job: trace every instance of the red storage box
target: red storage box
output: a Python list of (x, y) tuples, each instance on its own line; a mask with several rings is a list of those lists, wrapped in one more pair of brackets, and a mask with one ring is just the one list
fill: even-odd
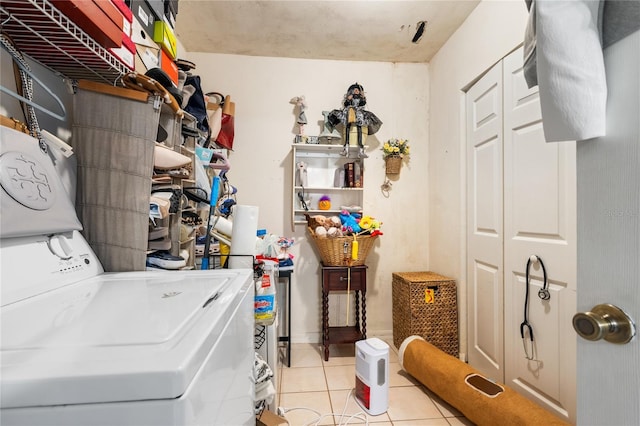
[(112, 22), (117, 26), (122, 27), (123, 19), (123, 15), (113, 3), (112, 0), (92, 0)]
[(129, 8), (126, 5), (123, 0), (110, 0), (113, 4), (118, 10), (123, 17), (123, 21), (122, 30), (126, 36), (131, 37), (132, 33), (132, 28), (133, 14)]
[(123, 0), (111, 0), (116, 7), (121, 13), (125, 18), (127, 20), (132, 23), (133, 18), (133, 14), (132, 12)]
[[(122, 16), (115, 6), (109, 2), (108, 7), (104, 0), (98, 2), (83, 0), (52, 0), (52, 2), (61, 12), (82, 29), (99, 44), (106, 48), (113, 48), (122, 46), (122, 36), (123, 32), (122, 28), (123, 20)], [(104, 9), (109, 10), (109, 14), (105, 13)], [(118, 25), (113, 19), (119, 22)]]

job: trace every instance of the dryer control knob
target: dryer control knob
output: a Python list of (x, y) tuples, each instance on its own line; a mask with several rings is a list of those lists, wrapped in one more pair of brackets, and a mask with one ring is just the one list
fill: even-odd
[(53, 235), (48, 238), (47, 243), (48, 247), (51, 252), (62, 260), (66, 260), (70, 259), (73, 255), (73, 250), (66, 237), (62, 235)]

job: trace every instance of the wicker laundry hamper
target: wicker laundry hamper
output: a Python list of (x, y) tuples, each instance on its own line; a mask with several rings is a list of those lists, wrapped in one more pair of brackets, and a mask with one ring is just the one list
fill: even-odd
[(392, 301), (393, 335), (394, 345), (399, 348), (403, 341), (411, 335), (418, 335), (448, 354), (457, 357), (459, 356), (458, 321), (456, 284), (454, 280), (432, 272), (398, 272), (392, 274)]

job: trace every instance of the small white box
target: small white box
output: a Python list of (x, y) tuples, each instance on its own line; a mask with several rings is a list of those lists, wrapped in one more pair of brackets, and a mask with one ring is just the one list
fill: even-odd
[(355, 342), (356, 354), (356, 400), (361, 407), (370, 415), (378, 415), (388, 411), (389, 391), (389, 347), (385, 342), (378, 338), (371, 338)]

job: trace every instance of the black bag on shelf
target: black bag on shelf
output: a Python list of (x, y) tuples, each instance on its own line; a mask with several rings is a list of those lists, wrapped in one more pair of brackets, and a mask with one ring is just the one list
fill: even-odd
[(203, 90), (202, 92), (200, 76), (194, 75), (188, 75), (185, 81), (185, 86), (190, 85), (194, 87), (195, 91), (189, 99), (187, 104), (184, 108), (185, 111), (194, 116), (197, 120), (197, 127), (207, 135), (209, 131), (209, 127), (205, 100)]

